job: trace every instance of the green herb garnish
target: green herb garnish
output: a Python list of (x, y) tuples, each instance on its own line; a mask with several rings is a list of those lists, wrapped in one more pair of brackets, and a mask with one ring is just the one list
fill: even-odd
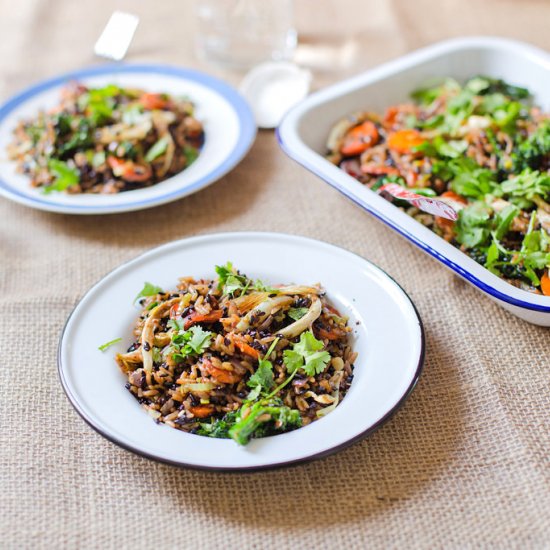
[(210, 345), (213, 333), (208, 331), (204, 331), (200, 326), (194, 326), (185, 331), (178, 328), (182, 325), (170, 321), (168, 326), (172, 328), (178, 327), (172, 335), (171, 341), (171, 345), (168, 352), (177, 363), (182, 361), (189, 356), (199, 355), (205, 352)]
[(121, 337), (114, 339), (99, 346), (98, 349), (103, 352), (111, 346), (123, 340), (122, 339)]
[(146, 297), (152, 296), (163, 293), (163, 291), (160, 287), (156, 286), (149, 282), (145, 282), (142, 290), (138, 293), (134, 299), (133, 303), (134, 303), (141, 298)]
[(80, 179), (80, 172), (75, 168), (69, 166), (66, 162), (56, 159), (50, 159), (48, 162), (48, 167), (51, 172), (55, 174), (56, 178), (53, 183), (43, 188), (43, 193), (48, 194), (54, 191), (63, 191), (79, 183)]

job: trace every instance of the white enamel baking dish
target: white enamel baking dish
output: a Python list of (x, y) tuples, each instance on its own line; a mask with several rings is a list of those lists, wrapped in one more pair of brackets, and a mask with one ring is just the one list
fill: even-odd
[(550, 110), (550, 55), (544, 51), (524, 43), (492, 37), (471, 37), (441, 42), (409, 54), (315, 93), (293, 108), (285, 117), (277, 131), (279, 142), (282, 148), (290, 157), (337, 189), (359, 206), (381, 220), (515, 315), (529, 322), (550, 327), (550, 297), (532, 294), (508, 284), (396, 207), (360, 183), (324, 158), (326, 139), (333, 124), (348, 114), (358, 110), (383, 111), (387, 106), (407, 100), (411, 92), (433, 77), (450, 76), (460, 81), (479, 74), (500, 78), (515, 84), (527, 87), (534, 95), (535, 101), (546, 110)]

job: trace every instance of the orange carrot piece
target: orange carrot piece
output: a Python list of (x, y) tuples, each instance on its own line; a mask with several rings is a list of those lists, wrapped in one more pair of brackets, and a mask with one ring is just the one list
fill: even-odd
[(384, 117), (384, 125), (390, 127), (394, 125), (396, 121), (397, 116), (399, 112), (399, 108), (395, 106), (390, 106), (387, 110)]
[(140, 97), (139, 101), (144, 108), (148, 110), (163, 109), (169, 105), (169, 101), (162, 96), (164, 95), (157, 93), (145, 93)]
[(184, 329), (186, 330), (192, 326), (198, 323), (212, 323), (220, 320), (222, 316), (222, 310), (214, 310), (207, 314), (200, 314), (196, 312), (189, 314), (184, 320)]
[(255, 359), (260, 359), (260, 353), (241, 338), (234, 335), (233, 338), (233, 342), (238, 349), (243, 353)]
[(245, 374), (220, 368), (214, 366), (210, 360), (205, 356), (202, 361), (202, 365), (205, 372), (220, 384), (234, 384), (240, 382)]
[(336, 328), (332, 328), (331, 330), (327, 330), (324, 328), (319, 328), (316, 330), (318, 335), (321, 339), (336, 340), (341, 339), (346, 336), (346, 332), (340, 329)]
[(463, 204), (467, 204), (467, 200), (466, 199), (455, 192), (451, 190), (448, 190), (441, 194), (440, 197), (450, 199), (454, 201), (459, 202)]
[(152, 170), (150, 166), (138, 164), (131, 161), (118, 158), (110, 155), (107, 159), (107, 163), (112, 170), (115, 177), (120, 177), (126, 181), (135, 182), (141, 182), (146, 181), (152, 177)]
[(341, 153), (346, 156), (353, 156), (358, 155), (377, 143), (379, 138), (379, 134), (375, 124), (368, 120), (354, 127), (348, 131), (344, 138), (344, 141), (340, 149)]
[(550, 277), (548, 269), (543, 275), (541, 278), (541, 287), (542, 293), (546, 296), (550, 296)]
[(405, 154), (413, 152), (413, 148), (420, 145), (426, 141), (417, 130), (411, 129), (404, 129), (389, 134), (387, 143), (389, 148), (399, 153)]
[(375, 163), (366, 163), (361, 166), (361, 172), (371, 175), (399, 175), (399, 171), (396, 168), (384, 165), (378, 165)]
[(205, 418), (212, 415), (214, 411), (214, 405), (199, 405), (190, 407), (189, 411), (197, 418)]

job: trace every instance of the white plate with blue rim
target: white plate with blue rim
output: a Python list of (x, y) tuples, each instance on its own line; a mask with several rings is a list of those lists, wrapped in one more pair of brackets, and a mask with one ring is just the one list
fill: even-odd
[[(0, 195), (27, 206), (53, 212), (76, 214), (105, 214), (144, 209), (173, 201), (198, 191), (215, 182), (235, 167), (246, 155), (253, 143), (256, 135), (256, 125), (250, 108), (242, 96), (229, 85), (218, 79), (198, 71), (162, 65), (144, 64), (118, 64), (99, 66), (71, 72), (39, 83), (19, 93), (0, 106)], [(12, 138), (12, 132), (20, 120), (34, 117), (41, 110), (52, 108), (58, 103), (61, 89), (69, 82), (77, 80), (87, 86), (100, 87), (108, 84), (190, 97), (196, 108), (196, 117), (204, 123), (205, 141), (198, 158), (191, 166), (172, 177), (150, 187), (114, 194), (68, 194), (60, 192), (45, 194), (38, 188), (32, 188), (29, 177), (16, 172), (16, 163), (8, 160), (6, 149)]]
[[(360, 256), (327, 243), (302, 237), (273, 233), (243, 233), (205, 235), (172, 242), (149, 251), (112, 271), (87, 292), (69, 317), (61, 336), (58, 353), (58, 365), (61, 382), (71, 403), (84, 420), (103, 436), (122, 447), (148, 458), (179, 466), (222, 471), (247, 471), (275, 468), (324, 457), (366, 437), (385, 422), (399, 409), (413, 389), (421, 373), (425, 348), (422, 324), (414, 305), (401, 287), (384, 272)], [(321, 283), (327, 293), (327, 299), (343, 314), (349, 316), (349, 324), (353, 329), (351, 344), (358, 355), (350, 388), (342, 402), (330, 413), (308, 425), (286, 433), (252, 440), (247, 446), (241, 446), (230, 439), (217, 439), (184, 432), (155, 422), (125, 387), (127, 379), (119, 370), (114, 357), (132, 343), (132, 328), (140, 309), (131, 304), (146, 280), (165, 289), (174, 288), (179, 277), (189, 275), (198, 278), (216, 278), (214, 266), (224, 264), (229, 260), (250, 277), (269, 283)], [(103, 352), (97, 350), (100, 345), (116, 338), (123, 339)]]

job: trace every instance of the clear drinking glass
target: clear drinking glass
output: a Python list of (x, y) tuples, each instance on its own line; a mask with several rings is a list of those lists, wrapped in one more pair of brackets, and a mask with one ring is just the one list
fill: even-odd
[(197, 22), (196, 46), (199, 56), (205, 60), (234, 68), (246, 69), (262, 61), (275, 60), (288, 60), (295, 50), (297, 39), (296, 32), (293, 27), (293, 0), (196, 0), (195, 7)]

